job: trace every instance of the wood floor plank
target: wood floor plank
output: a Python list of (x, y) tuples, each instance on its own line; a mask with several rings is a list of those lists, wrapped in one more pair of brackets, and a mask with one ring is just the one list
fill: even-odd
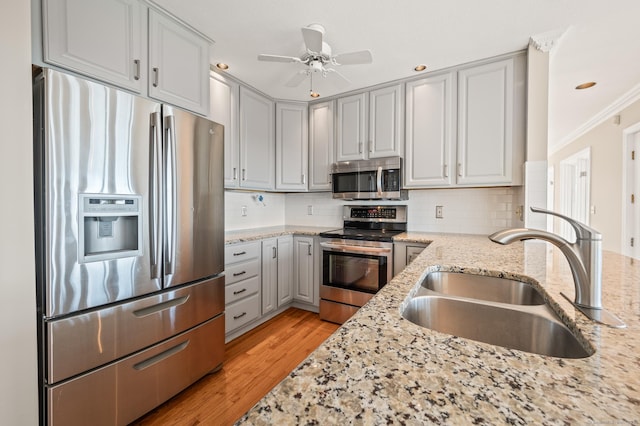
[(294, 308), (290, 308), (276, 317), (227, 344), (225, 348), (225, 360), (221, 370), (205, 377), (167, 402), (133, 423), (137, 426), (175, 425), (180, 426), (207, 425), (231, 425), (285, 377), (316, 348), (340, 326), (320, 320), (318, 314)]

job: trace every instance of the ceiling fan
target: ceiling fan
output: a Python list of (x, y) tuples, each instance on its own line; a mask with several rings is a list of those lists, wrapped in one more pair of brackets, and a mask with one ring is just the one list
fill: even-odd
[(305, 46), (304, 52), (299, 56), (286, 56), (266, 54), (262, 54), (258, 55), (258, 60), (265, 61), (302, 64), (306, 67), (294, 74), (286, 84), (287, 87), (295, 87), (299, 85), (310, 75), (312, 79), (314, 74), (319, 74), (323, 77), (327, 77), (330, 74), (337, 76), (336, 84), (343, 86), (349, 84), (349, 80), (331, 66), (345, 65), (366, 64), (372, 63), (372, 56), (370, 50), (365, 50), (334, 55), (333, 56), (331, 48), (324, 40), (325, 30), (323, 26), (319, 24), (311, 24), (306, 27), (301, 28)]

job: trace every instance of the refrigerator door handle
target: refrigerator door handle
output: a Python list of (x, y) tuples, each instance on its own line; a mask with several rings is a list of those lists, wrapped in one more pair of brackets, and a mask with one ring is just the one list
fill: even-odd
[(175, 116), (169, 115), (164, 117), (165, 129), (165, 201), (165, 225), (166, 229), (165, 238), (165, 275), (173, 274), (174, 272), (177, 218), (177, 204), (176, 200), (177, 188), (177, 178), (176, 173), (177, 167), (176, 163)]
[(150, 211), (150, 225), (149, 229), (150, 235), (150, 254), (151, 278), (160, 278), (160, 262), (159, 260), (161, 251), (160, 234), (161, 213), (160, 209), (161, 203), (161, 189), (160, 187), (162, 178), (161, 174), (162, 164), (160, 145), (161, 133), (162, 135), (160, 114), (155, 112), (150, 115), (150, 175), (149, 179), (150, 187), (149, 205)]

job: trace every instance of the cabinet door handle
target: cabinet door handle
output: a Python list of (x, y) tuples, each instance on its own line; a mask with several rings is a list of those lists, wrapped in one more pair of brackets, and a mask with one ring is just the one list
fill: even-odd
[(304, 174), (302, 174), (302, 183), (303, 185), (306, 184), (306, 175)]
[(233, 175), (232, 179), (235, 180), (237, 180), (237, 168), (235, 167), (233, 167)]
[(370, 140), (369, 143), (369, 152), (372, 153), (373, 153), (373, 144), (374, 146), (373, 140)]
[(461, 177), (462, 177), (462, 165), (463, 164), (459, 163), (457, 165), (458, 172), (458, 176)]
[(311, 248), (311, 244), (309, 244), (308, 247), (308, 255), (311, 256), (312, 254)]
[(154, 87), (158, 87), (159, 75), (159, 69), (156, 67), (155, 66), (152, 70), (154, 75), (153, 85)]
[(443, 173), (445, 178), (448, 177), (448, 166), (449, 165), (445, 164), (443, 166)]
[(239, 252), (235, 252), (234, 251), (233, 256), (238, 256), (245, 255), (246, 253), (246, 251), (243, 251)]
[(246, 274), (246, 271), (241, 271), (243, 272), (233, 273), (234, 278), (235, 277), (240, 276)]
[(235, 320), (236, 320), (243, 317), (248, 313), (244, 312), (239, 315), (235, 316), (233, 316), (234, 321)]
[(274, 245), (274, 247), (272, 247), (272, 251), (273, 253), (272, 258), (274, 258), (274, 260), (277, 256), (277, 249)]
[(245, 289), (244, 287), (243, 289), (236, 291), (233, 292), (234, 295), (237, 295), (247, 291), (246, 287)]
[(135, 59), (134, 62), (134, 80), (139, 80), (140, 78), (140, 61), (139, 59)]
[(246, 181), (246, 169), (243, 168), (242, 171), (242, 180), (245, 181)]

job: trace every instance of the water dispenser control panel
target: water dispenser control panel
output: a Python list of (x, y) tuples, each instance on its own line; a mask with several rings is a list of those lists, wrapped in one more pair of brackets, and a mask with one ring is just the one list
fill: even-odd
[(79, 194), (79, 261), (83, 263), (136, 256), (142, 255), (142, 210), (141, 205), (142, 197), (138, 195), (92, 194)]

